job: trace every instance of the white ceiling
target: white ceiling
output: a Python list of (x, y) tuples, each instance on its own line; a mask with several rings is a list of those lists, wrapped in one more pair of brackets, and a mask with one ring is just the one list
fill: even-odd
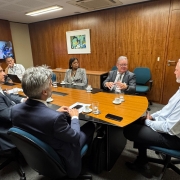
[[(11, 21), (13, 22), (28, 23), (36, 22), (51, 19), (67, 16), (93, 11), (95, 9), (89, 10), (67, 3), (69, 1), (80, 1), (78, 2), (86, 1), (86, 3), (90, 3), (90, 1), (95, 3), (96, 1), (96, 4), (101, 2), (107, 3), (107, 1), (112, 1), (110, 2), (118, 1), (122, 2), (122, 6), (125, 5), (147, 1), (149, 0), (95, 0), (46, 0), (0, 0), (0, 19)], [(30, 17), (32, 16), (26, 16), (25, 13), (32, 11), (37, 10), (48, 7), (54, 5), (58, 5), (64, 8), (63, 9), (63, 10), (50, 13), (38, 16)], [(101, 9), (105, 9), (108, 7), (105, 7)]]

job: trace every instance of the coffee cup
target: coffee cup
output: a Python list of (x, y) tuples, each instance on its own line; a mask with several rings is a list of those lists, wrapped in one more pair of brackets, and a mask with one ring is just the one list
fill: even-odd
[(93, 90), (92, 89), (91, 85), (88, 85), (86, 89), (87, 89), (87, 91)]
[(116, 103), (120, 103), (121, 101), (121, 99), (119, 98), (115, 98), (114, 102)]
[(90, 107), (89, 106), (91, 105), (85, 105), (84, 108), (84, 112), (89, 112), (90, 111)]
[(53, 87), (57, 87), (57, 82), (53, 82), (52, 85), (53, 83)]
[(65, 81), (61, 81), (62, 84), (65, 84)]

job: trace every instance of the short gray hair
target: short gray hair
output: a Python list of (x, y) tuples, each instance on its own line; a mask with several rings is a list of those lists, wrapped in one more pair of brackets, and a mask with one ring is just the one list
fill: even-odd
[(128, 61), (127, 57), (125, 56), (120, 56), (117, 61), (117, 63), (121, 61), (122, 60), (127, 60)]
[(32, 67), (27, 69), (24, 74), (22, 80), (22, 87), (24, 94), (30, 98), (36, 99), (40, 99), (41, 98), (41, 94), (43, 90), (46, 90), (49, 86), (50, 81), (51, 83), (52, 72), (53, 71), (45, 67), (40, 66), (36, 67)]

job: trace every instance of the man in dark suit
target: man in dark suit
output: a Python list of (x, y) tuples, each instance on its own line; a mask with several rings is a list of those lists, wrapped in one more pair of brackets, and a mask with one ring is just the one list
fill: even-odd
[(0, 65), (0, 150), (5, 150), (13, 148), (14, 146), (11, 142), (7, 135), (7, 131), (12, 127), (11, 116), (11, 110), (14, 105), (23, 101), (23, 98), (20, 98), (19, 96), (11, 94), (8, 94), (1, 89), (1, 84), (4, 83), (5, 79), (5, 74), (3, 71), (2, 67)]
[[(47, 107), (46, 101), (48, 97), (51, 97), (52, 91), (51, 70), (44, 67), (33, 67), (26, 70), (23, 76), (22, 81), (22, 87), (25, 94), (29, 97), (26, 102), (15, 106), (12, 109), (12, 121), (13, 125), (22, 129), (32, 134), (43, 141), (50, 145), (59, 155), (64, 161), (65, 166), (67, 173), (69, 177), (73, 178), (77, 177), (80, 173), (81, 169), (81, 149), (86, 143), (90, 143), (92, 139), (95, 128), (93, 123), (89, 122), (84, 125), (80, 127), (78, 116), (79, 114), (77, 109), (70, 109), (64, 105), (56, 111), (51, 109)], [(69, 125), (66, 115), (68, 112), (71, 117), (71, 121)]]
[(130, 94), (134, 94), (136, 89), (136, 79), (135, 74), (129, 71), (128, 70), (128, 61), (127, 57), (123, 56), (120, 56), (117, 61), (116, 67), (117, 65), (117, 70), (111, 71), (110, 71), (108, 76), (106, 80), (103, 82), (103, 86), (106, 90), (115, 91), (116, 87), (120, 88), (123, 92)]

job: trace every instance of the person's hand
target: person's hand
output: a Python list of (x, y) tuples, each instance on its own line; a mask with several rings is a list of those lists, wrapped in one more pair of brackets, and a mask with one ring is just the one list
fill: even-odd
[(29, 98), (27, 97), (28, 98), (23, 98), (23, 102), (24, 102)]
[(71, 117), (75, 116), (79, 116), (79, 114), (78, 109), (72, 108), (74, 109), (69, 109), (69, 113)]
[(146, 119), (153, 120), (153, 119), (149, 112), (146, 112)]
[(13, 82), (9, 77), (8, 82), (9, 83), (13, 83)]
[(106, 82), (105, 84), (106, 88), (107, 86), (110, 90), (111, 88), (114, 84), (113, 82)]
[(115, 83), (117, 87), (120, 87), (118, 88), (125, 90), (123, 89), (127, 89), (127, 87), (128, 87), (126, 83), (123, 83), (119, 81)]
[(12, 64), (8, 64), (8, 68), (7, 66), (8, 69), (13, 67), (13, 65)]
[(62, 112), (68, 112), (69, 111), (69, 107), (65, 106), (61, 106), (58, 110), (57, 108), (57, 111)]

